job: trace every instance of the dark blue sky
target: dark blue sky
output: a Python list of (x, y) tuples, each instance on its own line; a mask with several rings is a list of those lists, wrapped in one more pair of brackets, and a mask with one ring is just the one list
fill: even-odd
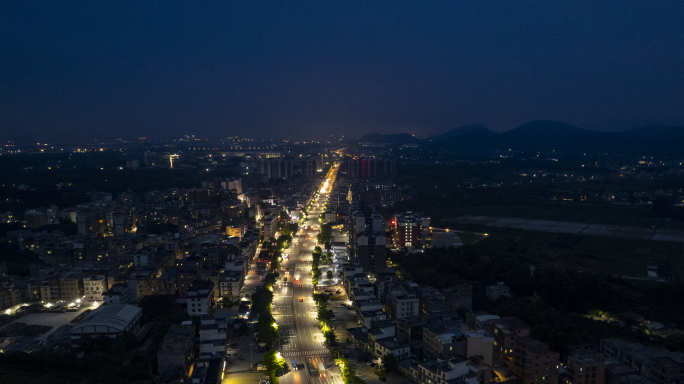
[(499, 132), (534, 119), (554, 119), (589, 129), (620, 130), (644, 124), (684, 124), (684, 1), (662, 1), (385, 1), (381, 2), (313, 1), (137, 1), (6, 1), (0, 5), (0, 131), (7, 138), (53, 139), (63, 137), (175, 136), (188, 133), (217, 137), (236, 135), (259, 138), (272, 136), (340, 134), (357, 137), (368, 132), (434, 134), (464, 124), (482, 123)]

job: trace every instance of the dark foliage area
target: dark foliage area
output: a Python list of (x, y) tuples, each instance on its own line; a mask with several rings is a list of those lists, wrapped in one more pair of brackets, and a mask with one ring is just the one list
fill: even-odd
[[(684, 283), (660, 283), (636, 284), (631, 281), (605, 274), (583, 272), (550, 266), (536, 267), (533, 272), (525, 260), (528, 248), (513, 241), (497, 241), (490, 238), (474, 245), (468, 245), (455, 249), (426, 249), (420, 258), (411, 254), (399, 252), (392, 256), (400, 273), (418, 283), (443, 288), (465, 283), (474, 286), (474, 310), (486, 310), (502, 316), (517, 316), (530, 325), (534, 336), (548, 343), (556, 350), (563, 351), (570, 345), (585, 343), (597, 345), (603, 337), (620, 337), (679, 350), (684, 346), (680, 338), (663, 339), (620, 324), (621, 314), (626, 311), (638, 312), (648, 319), (684, 329), (684, 309), (679, 305), (684, 299)], [(485, 294), (485, 286), (504, 281), (511, 289), (514, 297), (491, 301)]]

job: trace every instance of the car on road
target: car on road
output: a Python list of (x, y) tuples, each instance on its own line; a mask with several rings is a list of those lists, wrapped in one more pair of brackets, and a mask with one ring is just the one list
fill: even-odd
[(236, 348), (238, 347), (238, 343), (233, 343), (229, 345), (231, 346), (229, 347)]
[(292, 360), (292, 364), (293, 370), (298, 370), (297, 362), (296, 360)]
[(300, 298), (300, 302), (303, 302), (305, 300), (301, 299)]
[(387, 379), (385, 377), (381, 376), (380, 375), (379, 380), (385, 382)]
[(346, 306), (341, 304), (336, 306), (338, 307), (336, 308), (345, 308)]

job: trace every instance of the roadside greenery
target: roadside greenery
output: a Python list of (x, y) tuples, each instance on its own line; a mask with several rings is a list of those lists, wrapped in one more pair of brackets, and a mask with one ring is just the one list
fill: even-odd
[(325, 244), (327, 249), (330, 249), (329, 244), (332, 239), (332, 224), (328, 223), (320, 226), (320, 231), (317, 235), (317, 239), (319, 244)]
[[(257, 340), (260, 343), (265, 343), (270, 350), (279, 337), (279, 331), (271, 311), (273, 299), (272, 287), (275, 277), (272, 273), (267, 276), (267, 286), (258, 290), (252, 296), (252, 312), (257, 313), (259, 317), (257, 322), (256, 329), (258, 333)], [(270, 280), (268, 276), (272, 276)]]
[(314, 301), (317, 306), (317, 315), (319, 323), (319, 327), (321, 328), (324, 337), (326, 341), (326, 345), (330, 346), (334, 346), (336, 341), (335, 334), (331, 324), (332, 320), (332, 316), (331, 312), (327, 307), (330, 295), (314, 291), (313, 296)]
[(335, 360), (335, 364), (339, 366), (340, 372), (341, 377), (344, 384), (363, 384), (366, 382), (359, 377), (358, 377), (355, 366), (347, 359), (343, 357), (339, 357)]
[(270, 349), (264, 354), (263, 363), (262, 363), (267, 370), (269, 377), (271, 383), (275, 384), (279, 384), (278, 373), (286, 368), (286, 362), (279, 352), (274, 349)]

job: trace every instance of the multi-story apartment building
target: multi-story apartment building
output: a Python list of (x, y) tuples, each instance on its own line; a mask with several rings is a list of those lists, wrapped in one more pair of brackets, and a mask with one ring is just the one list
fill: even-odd
[(178, 293), (178, 298), (186, 298), (188, 290), (192, 284), (198, 277), (196, 269), (192, 267), (188, 266), (182, 266), (179, 271), (177, 275), (177, 280), (176, 285)]
[(127, 304), (131, 302), (131, 292), (128, 284), (119, 283), (117, 284), (113, 284), (110, 289), (102, 293), (102, 299), (108, 304)]
[(238, 297), (240, 293), (240, 290), (244, 281), (244, 274), (238, 272), (232, 271), (225, 271), (219, 275), (219, 297), (226, 298), (231, 298)]
[(78, 232), (79, 235), (84, 236), (100, 236), (104, 234), (106, 227), (106, 214), (103, 210), (93, 209), (87, 209), (78, 212), (76, 216)]
[(575, 348), (567, 358), (566, 369), (568, 380), (568, 384), (600, 384), (604, 383), (605, 369), (605, 358), (603, 354), (589, 348)]
[(77, 300), (82, 299), (84, 295), (83, 279), (77, 275), (67, 275), (59, 278), (59, 285), (60, 299), (69, 302), (73, 302)]
[(386, 286), (385, 299), (385, 308), (389, 318), (392, 319), (398, 319), (407, 317), (420, 315), (419, 301), (418, 297), (414, 289), (417, 288), (417, 284), (405, 282), (404, 283), (394, 284), (389, 284)]
[(280, 158), (267, 158), (265, 159), (259, 159), (257, 165), (257, 170), (259, 174), (266, 175), (271, 179), (292, 179), (292, 160), (288, 159)]
[(347, 174), (349, 178), (367, 179), (389, 177), (396, 175), (396, 160), (392, 159), (376, 158), (363, 157), (361, 158), (356, 158), (347, 160)]
[(440, 359), (427, 361), (418, 363), (409, 367), (409, 374), (413, 380), (420, 384), (441, 384), (456, 383), (457, 379), (461, 378), (469, 373), (469, 360), (462, 356), (456, 356), (446, 361)]
[(489, 333), (494, 336), (494, 361), (505, 362), (509, 368), (512, 364), (512, 358), (515, 341), (516, 339), (529, 336), (530, 327), (515, 317), (506, 317), (502, 318), (486, 320), (485, 325), (485, 330)]
[(426, 325), (434, 321), (437, 321), (437, 317), (432, 315), (422, 315), (418, 316), (414, 316), (397, 319), (397, 338), (400, 340), (407, 341), (412, 347), (417, 346), (421, 346), (423, 343), (423, 330)]
[(226, 330), (227, 323), (225, 318), (213, 318), (213, 316), (203, 315), (201, 319), (199, 333), (199, 349), (200, 353), (225, 353), (226, 349)]
[(515, 339), (514, 346), (512, 372), (517, 376), (521, 378), (524, 384), (557, 384), (558, 380), (559, 353), (549, 350), (548, 345), (530, 337), (520, 337)]
[(83, 278), (83, 283), (85, 300), (89, 302), (100, 301), (103, 299), (102, 294), (107, 291), (107, 278), (103, 275), (89, 275)]
[(161, 377), (187, 377), (193, 364), (195, 357), (196, 340), (195, 337), (195, 327), (190, 320), (179, 324), (172, 325), (159, 346), (157, 354), (158, 372)]
[(153, 295), (157, 294), (158, 290), (157, 275), (148, 271), (143, 270), (131, 272), (128, 278), (128, 284), (131, 294), (131, 301), (137, 303), (144, 297), (148, 295)]
[(394, 231), (394, 246), (398, 248), (409, 247), (415, 247), (419, 242), (421, 237), (422, 223), (422, 219), (420, 215), (410, 211), (396, 214), (391, 221), (392, 228)]
[(14, 286), (8, 286), (0, 288), (0, 309), (8, 308), (20, 304), (22, 299), (21, 290)]
[(443, 297), (443, 302), (453, 313), (457, 313), (460, 310), (464, 310), (468, 311), (472, 310), (473, 291), (473, 287), (469, 285), (460, 285), (441, 290)]
[(40, 296), (42, 301), (47, 302), (55, 302), (61, 300), (60, 295), (59, 284), (59, 280), (56, 276), (52, 278), (49, 278), (41, 282), (40, 289)]
[(492, 365), (494, 339), (495, 338), (483, 329), (478, 330), (462, 330), (466, 340), (466, 357), (470, 358), (476, 356), (481, 356), (481, 362), (488, 366)]
[(264, 241), (275, 237), (278, 227), (279, 217), (274, 213), (270, 213), (264, 220), (264, 227), (263, 225), (264, 233)]
[(214, 295), (214, 283), (210, 281), (196, 280), (188, 290), (187, 305), (187, 311), (190, 316), (199, 316), (208, 314), (209, 309), (213, 307), (215, 298)]
[(458, 326), (457, 322), (451, 321), (445, 322), (433, 322), (424, 326), (422, 333), (423, 337), (423, 344), (427, 353), (433, 358), (447, 359), (455, 355), (461, 355), (465, 356), (466, 352), (466, 347), (465, 339)]

